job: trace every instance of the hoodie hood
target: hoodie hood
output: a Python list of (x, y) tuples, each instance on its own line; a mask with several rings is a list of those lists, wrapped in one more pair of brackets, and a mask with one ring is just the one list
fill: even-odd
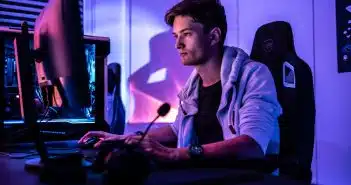
[[(234, 47), (226, 46), (225, 46), (222, 60), (221, 69), (221, 75), (220, 73), (222, 87), (229, 86), (233, 86), (233, 84), (237, 83), (238, 79), (238, 76), (240, 76), (240, 70), (249, 57), (242, 49)], [(197, 93), (192, 94), (194, 91), (197, 92), (198, 88), (197, 84), (199, 83), (200, 77), (197, 72), (196, 69), (194, 69), (187, 81), (184, 87), (180, 92), (178, 96), (181, 101), (186, 101), (191, 104), (193, 104), (191, 102), (196, 100), (198, 96), (197, 97)], [(195, 103), (197, 102), (192, 102)]]

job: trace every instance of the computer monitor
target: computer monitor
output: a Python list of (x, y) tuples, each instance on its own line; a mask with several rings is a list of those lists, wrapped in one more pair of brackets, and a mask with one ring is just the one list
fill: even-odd
[(21, 111), (25, 123), (30, 130), (40, 157), (26, 162), (26, 167), (45, 167), (48, 160), (51, 165), (54, 159), (50, 157), (43, 140), (39, 129), (37, 112), (35, 108), (34, 95), (35, 90), (32, 69), (35, 60), (36, 69), (38, 77), (38, 82), (42, 87), (55, 86), (62, 101), (61, 106), (61, 113), (70, 118), (85, 117), (85, 109), (90, 106), (89, 81), (89, 77), (85, 55), (84, 46), (84, 40), (79, 7), (79, 2), (70, 0), (50, 0), (47, 6), (40, 15), (36, 22), (34, 34), (34, 50), (30, 50), (28, 26), (25, 22), (22, 26), (21, 34), (14, 40), (17, 69), (18, 86), (20, 94)]
[[(36, 70), (39, 84), (42, 89), (53, 87), (56, 93), (52, 94), (55, 100), (59, 97), (60, 103), (55, 102), (56, 106), (61, 108), (60, 111), (64, 118), (85, 118), (87, 109), (90, 105), (89, 75), (84, 48), (84, 43), (82, 22), (80, 14), (79, 1), (65, 0), (50, 0), (48, 4), (36, 20), (34, 35), (34, 49), (36, 52)], [(48, 106), (53, 106), (49, 104)]]
[[(32, 66), (34, 79), (35, 101), (40, 103), (37, 105), (38, 115), (38, 124), (43, 135), (43, 139), (48, 142), (57, 141), (79, 139), (85, 133), (91, 130), (109, 130), (108, 126), (105, 120), (107, 120), (106, 102), (107, 90), (107, 57), (110, 51), (110, 41), (108, 37), (90, 36), (85, 34), (84, 39), (85, 51), (89, 76), (89, 84), (91, 99), (91, 105), (88, 109), (86, 118), (64, 118), (64, 115), (58, 115), (53, 109), (49, 109), (44, 105), (46, 100), (38, 82), (37, 74), (34, 67)], [(2, 129), (3, 131), (1, 136), (3, 141), (7, 145), (16, 145), (28, 142), (32, 142), (29, 131), (26, 126), (21, 115), (19, 93), (15, 55), (14, 39), (20, 35), (21, 30), (8, 28), (4, 27), (0, 27), (0, 48), (4, 48), (0, 50), (0, 73), (2, 73), (0, 80), (3, 80), (3, 89), (0, 109), (3, 113), (1, 117), (3, 121), (0, 122), (0, 133)], [(29, 30), (30, 42), (30, 49), (33, 50), (33, 32)], [(56, 102), (55, 99), (51, 101)]]

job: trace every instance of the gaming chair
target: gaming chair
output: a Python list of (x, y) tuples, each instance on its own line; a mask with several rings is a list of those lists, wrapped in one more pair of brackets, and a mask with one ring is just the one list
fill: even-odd
[(120, 64), (116, 63), (110, 63), (108, 66), (108, 94), (113, 94), (112, 117), (110, 125), (110, 132), (116, 134), (122, 134), (124, 133), (125, 125), (125, 110), (122, 102), (121, 95), (121, 86), (120, 88), (121, 82), (121, 68)]
[(311, 164), (312, 160), (314, 143), (315, 107), (313, 76), (310, 68), (296, 53), (294, 46), (293, 34), (292, 29), (289, 23), (282, 21), (277, 21), (263, 25), (257, 30), (251, 52), (251, 58), (268, 66), (273, 76), (277, 91), (278, 98), (283, 110), (283, 114), (279, 117), (280, 135), (280, 153), (278, 157), (278, 161), (279, 173), (290, 177), (296, 179), (310, 182), (312, 174), (311, 169)]

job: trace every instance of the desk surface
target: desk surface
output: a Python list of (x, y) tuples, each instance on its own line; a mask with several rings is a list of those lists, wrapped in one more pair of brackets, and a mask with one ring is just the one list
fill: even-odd
[[(39, 179), (37, 174), (32, 174), (24, 170), (25, 159), (10, 159), (6, 157), (0, 157), (0, 164), (1, 167), (0, 172), (0, 176), (1, 184), (12, 185), (44, 185), (44, 183), (40, 183)], [(191, 174), (197, 174), (199, 177), (199, 173), (203, 173), (203, 172), (196, 171), (194, 172), (188, 169), (183, 171), (161, 172), (157, 172), (152, 174), (148, 180), (146, 184), (149, 185), (160, 185), (164, 184), (171, 185), (180, 185), (179, 179), (185, 180), (184, 182), (189, 182), (189, 178), (195, 176)], [(241, 183), (241, 185), (282, 185), (280, 184), (289, 185), (303, 185), (300, 183), (296, 182), (279, 177), (274, 177), (266, 175), (259, 181), (253, 182)], [(97, 174), (89, 173), (86, 184), (89, 185), (102, 185), (102, 176)], [(234, 169), (232, 172), (228, 172), (227, 177), (235, 177), (235, 173)], [(213, 172), (206, 171), (204, 176), (200, 174), (201, 178), (208, 178), (208, 174)], [(227, 185), (234, 184), (238, 184), (235, 182), (231, 183), (222, 183)], [(244, 173), (238, 170), (237, 173)], [(194, 184), (192, 183), (185, 183), (188, 184)]]
[[(0, 167), (1, 165), (0, 174), (0, 184), (13, 185), (44, 185), (44, 183), (40, 183), (39, 179), (38, 174), (33, 174), (26, 171), (24, 169), (25, 160), (23, 159), (10, 159), (5, 157), (1, 157), (0, 160)], [(86, 185), (98, 185), (102, 184), (101, 175), (89, 174), (88, 177)]]
[(255, 172), (235, 169), (231, 170), (225, 169), (191, 169), (187, 170), (183, 170), (167, 172), (156, 172), (150, 175), (150, 177), (146, 183), (146, 185), (190, 185), (195, 184), (218, 185), (308, 185), (303, 183), (291, 180), (286, 178), (260, 174)]

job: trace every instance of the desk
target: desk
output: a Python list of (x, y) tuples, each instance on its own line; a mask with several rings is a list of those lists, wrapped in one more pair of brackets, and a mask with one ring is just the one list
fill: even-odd
[[(0, 167), (1, 165), (0, 176), (1, 184), (12, 185), (45, 185), (39, 182), (38, 175), (30, 173), (24, 170), (24, 164), (25, 160), (16, 159), (0, 158)], [(146, 183), (146, 185), (162, 185), (162, 182), (167, 182), (166, 185), (173, 185), (177, 184), (176, 179), (180, 179), (184, 180), (184, 173), (192, 173), (188, 171), (175, 171), (173, 172), (156, 172), (150, 175), (149, 179)], [(262, 181), (250, 182), (239, 184), (242, 185), (282, 185), (280, 184), (289, 185), (303, 185), (297, 182), (278, 177), (273, 177), (265, 174)], [(87, 185), (102, 185), (102, 176), (90, 173), (88, 175)], [(235, 183), (223, 183), (226, 185), (237, 184)], [(242, 172), (237, 171), (241, 174)], [(234, 171), (230, 173), (235, 173)]]
[[(45, 185), (39, 181), (38, 175), (30, 173), (24, 170), (24, 164), (25, 160), (19, 159), (11, 159), (4, 157), (0, 157), (0, 164), (1, 167), (0, 172), (0, 184), (13, 185)], [(183, 182), (189, 182), (189, 178), (195, 175), (199, 176), (200, 173), (205, 175), (200, 175), (202, 179), (209, 178), (208, 172), (198, 171), (193, 171), (189, 170), (181, 170), (165, 172), (156, 172), (152, 173), (146, 183), (146, 185), (179, 185), (180, 179)], [(240, 183), (240, 185), (299, 185), (303, 185), (303, 184), (280, 177), (275, 177), (268, 175), (263, 175), (261, 180), (253, 182)], [(88, 173), (88, 177), (86, 185), (102, 185), (102, 176), (97, 174)], [(232, 172), (227, 172), (227, 177), (233, 178), (239, 173), (243, 174), (243, 171), (236, 170), (238, 171), (233, 170)], [(231, 181), (229, 181), (233, 183), (223, 183), (223, 185), (230, 185), (237, 184)], [(215, 177), (217, 174), (211, 173)], [(186, 183), (188, 185), (195, 183)], [(210, 180), (206, 180), (206, 182), (210, 182)], [(216, 183), (216, 185), (220, 185), (220, 183)]]
[[(195, 184), (214, 185), (308, 185), (303, 183), (291, 180), (286, 178), (267, 175), (257, 173), (250, 171), (241, 170), (215, 169), (191, 169), (189, 170), (184, 170), (165, 172), (155, 172), (151, 174), (148, 180), (145, 185), (191, 185)], [(225, 179), (224, 181), (220, 181), (221, 179)]]
[[(25, 160), (23, 159), (10, 159), (5, 157), (1, 157), (0, 160), (0, 184), (7, 185), (45, 185), (44, 183), (40, 183), (38, 174), (33, 174), (26, 171), (24, 169)], [(89, 173), (86, 185), (102, 185), (102, 179), (101, 175), (97, 175), (92, 173)]]

